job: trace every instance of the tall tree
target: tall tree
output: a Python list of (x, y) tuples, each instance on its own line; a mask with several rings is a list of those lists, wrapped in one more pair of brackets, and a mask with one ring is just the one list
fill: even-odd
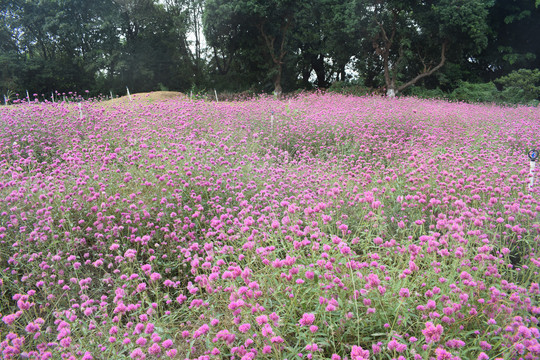
[(540, 67), (540, 43), (534, 34), (540, 33), (540, 8), (530, 0), (497, 0), (489, 13), (488, 20), (491, 31), (489, 38), (489, 43), (485, 50), (477, 58), (478, 70), (483, 72), (485, 80), (492, 80), (521, 68), (535, 69)]
[(10, 33), (19, 58), (19, 91), (27, 88), (39, 93), (53, 90), (70, 89), (87, 89), (94, 84), (96, 74), (102, 55), (99, 49), (106, 40), (107, 34), (102, 31), (102, 24), (107, 20), (110, 13), (110, 0), (98, 0), (90, 2), (79, 0), (54, 0), (37, 2), (31, 1), (13, 0), (11, 1), (0, 1), (0, 8), (4, 26)]
[[(199, 86), (203, 84), (207, 79), (206, 72), (206, 47), (204, 42), (203, 27), (202, 19), (205, 6), (205, 0), (163, 0), (165, 7), (165, 11), (173, 18), (176, 35), (177, 49), (180, 57), (187, 56), (190, 62), (189, 70), (192, 74), (191, 79), (192, 84)], [(185, 60), (183, 66), (188, 65)]]
[[(222, 29), (230, 33), (236, 32), (238, 28), (251, 29), (256, 29), (257, 36), (256, 40), (260, 44), (268, 63), (271, 64), (271, 76), (273, 80), (275, 94), (279, 97), (282, 92), (282, 81), (285, 57), (287, 53), (287, 42), (294, 27), (295, 15), (302, 2), (290, 0), (233, 0), (207, 0), (207, 12), (204, 17), (206, 33), (210, 44), (225, 43), (222, 38), (227, 35), (215, 30)], [(256, 43), (250, 43), (254, 47), (258, 47)], [(214, 27), (208, 24), (214, 22)]]
[(258, 31), (253, 23), (249, 21), (241, 14), (236, 11), (235, 4), (231, 2), (213, 1), (206, 1), (203, 17), (204, 34), (210, 51), (210, 62), (209, 67), (213, 77), (219, 86), (228, 90), (239, 90), (250, 87), (253, 83), (260, 82), (262, 78), (266, 77), (268, 70), (265, 65), (260, 70), (256, 68), (260, 63), (264, 64), (264, 58), (261, 58), (262, 51)]
[[(371, 44), (376, 59), (382, 63), (384, 80), (388, 95), (392, 96), (426, 77), (431, 75), (444, 66), (450, 51), (454, 54), (466, 52), (472, 54), (477, 53), (487, 45), (487, 34), (489, 29), (486, 21), (489, 7), (493, 4), (492, 0), (434, 0), (417, 2), (397, 0), (358, 0), (356, 4), (357, 18), (364, 24), (365, 32), (361, 40)], [(417, 74), (411, 74), (410, 69), (418, 69)]]
[(295, 28), (291, 35), (294, 49), (298, 54), (299, 69), (303, 84), (307, 85), (310, 76), (313, 71), (316, 77), (316, 85), (321, 88), (325, 88), (329, 86), (332, 80), (337, 79), (345, 80), (345, 68), (353, 56), (359, 52), (359, 23), (351, 19), (349, 11), (350, 1), (330, 0), (315, 0), (308, 3), (303, 4), (296, 13)]
[(185, 27), (179, 29), (174, 14), (164, 5), (155, 0), (113, 0), (117, 8), (118, 19), (116, 24), (119, 31), (117, 36), (118, 47), (111, 49), (113, 62), (110, 67), (111, 71), (106, 73), (107, 82), (121, 92), (127, 86), (133, 91), (144, 91), (168, 88), (184, 89), (188, 88), (191, 81), (190, 71), (192, 67), (189, 60), (185, 44)]

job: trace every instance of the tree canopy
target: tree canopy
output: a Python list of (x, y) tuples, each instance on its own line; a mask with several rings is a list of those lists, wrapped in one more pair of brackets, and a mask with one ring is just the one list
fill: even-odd
[[(501, 78), (521, 69), (540, 69), (540, 44), (533, 35), (540, 32), (540, 8), (537, 0), (311, 0), (93, 0), (0, 0), (0, 91), (5, 94), (25, 91), (48, 94), (52, 91), (75, 91), (88, 90), (92, 93), (123, 93), (126, 86), (134, 91), (208, 89), (235, 91), (249, 90), (282, 93), (299, 89), (326, 88), (337, 82), (353, 82), (369, 88), (384, 89), (389, 96), (416, 86), (452, 91), (463, 82), (486, 82)], [(504, 81), (494, 82), (502, 88)]]

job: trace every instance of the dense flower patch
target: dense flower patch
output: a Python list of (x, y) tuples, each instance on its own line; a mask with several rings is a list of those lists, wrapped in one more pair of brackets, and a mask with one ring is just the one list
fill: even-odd
[(71, 104), (26, 104), (0, 109), (0, 351), (4, 359), (299, 359), (540, 359), (539, 310), (539, 187), (529, 188), (527, 149), (539, 144), (540, 108), (510, 108), (416, 100), (311, 95), (284, 102), (267, 99), (227, 103), (168, 101), (158, 103), (111, 105), (87, 102), (80, 108)]

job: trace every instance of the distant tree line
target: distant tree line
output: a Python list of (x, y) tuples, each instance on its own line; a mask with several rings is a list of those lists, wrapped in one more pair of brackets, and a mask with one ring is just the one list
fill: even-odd
[(507, 84), (525, 82), (527, 96), (538, 99), (540, 84), (533, 75), (540, 66), (540, 17), (539, 0), (309, 0), (0, 0), (0, 91), (4, 94), (22, 93), (27, 89), (33, 93), (49, 94), (53, 91), (88, 91), (92, 94), (125, 94), (126, 85), (133, 92), (157, 90), (202, 91), (215, 88), (219, 91), (288, 92), (304, 89), (356, 86), (380, 91), (389, 95), (427, 91), (452, 92), (464, 84), (488, 83), (501, 89)]

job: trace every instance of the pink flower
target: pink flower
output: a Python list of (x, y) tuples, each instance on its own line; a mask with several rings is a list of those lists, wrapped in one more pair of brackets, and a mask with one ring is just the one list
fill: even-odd
[(240, 332), (245, 333), (250, 330), (251, 326), (251, 324), (247, 323), (245, 323), (239, 326), (239, 330)]
[(261, 315), (257, 317), (256, 316), (256, 321), (258, 324), (258, 325), (262, 326), (263, 324), (268, 323), (268, 317), (265, 315)]
[(145, 359), (146, 357), (146, 356), (140, 348), (137, 348), (131, 352), (130, 357), (133, 359)]
[(394, 339), (388, 343), (388, 349), (392, 351), (396, 351), (399, 353), (404, 352), (407, 348), (408, 347), (404, 344), (399, 343), (399, 342)]
[(380, 280), (376, 274), (369, 274), (366, 278), (366, 282), (365, 288), (368, 289), (375, 288), (380, 285), (381, 281)]
[(359, 346), (354, 345), (352, 346), (351, 355), (351, 360), (369, 360), (369, 352), (368, 350), (364, 350)]
[(161, 279), (161, 275), (158, 273), (155, 272), (151, 274), (150, 277), (152, 281), (156, 281)]
[(148, 350), (149, 353), (155, 355), (161, 353), (161, 349), (160, 346), (156, 343), (154, 343)]
[(171, 339), (166, 339), (168, 340), (163, 341), (161, 345), (162, 345), (162, 347), (167, 349), (170, 348), (173, 344), (173, 343)]
[(274, 336), (276, 337), (273, 337), (269, 340), (273, 343), (283, 343), (284, 341), (284, 339), (283, 338), (279, 336)]
[(408, 288), (401, 288), (399, 292), (399, 296), (402, 297), (406, 298), (410, 297), (410, 292)]
[[(208, 324), (203, 324), (202, 326), (193, 333), (193, 338), (197, 338), (205, 334), (209, 331), (209, 327)], [(189, 332), (188, 333), (189, 335)]]
[(437, 348), (435, 351), (436, 356), (436, 360), (450, 360), (454, 359), (453, 355), (444, 349), (442, 348)]
[(153, 323), (149, 323), (146, 325), (145, 332), (146, 334), (150, 334), (154, 331), (155, 325)]
[(312, 313), (304, 313), (302, 317), (299, 322), (301, 326), (307, 326), (313, 324), (313, 323), (315, 319), (315, 315)]
[(261, 332), (264, 337), (268, 337), (269, 336), (274, 335), (274, 333), (270, 324), (266, 323), (263, 327)]
[(426, 342), (429, 343), (434, 342), (438, 342), (444, 330), (442, 326), (443, 325), (438, 324), (436, 327), (432, 322), (426, 322), (426, 327), (422, 332), (426, 339)]

